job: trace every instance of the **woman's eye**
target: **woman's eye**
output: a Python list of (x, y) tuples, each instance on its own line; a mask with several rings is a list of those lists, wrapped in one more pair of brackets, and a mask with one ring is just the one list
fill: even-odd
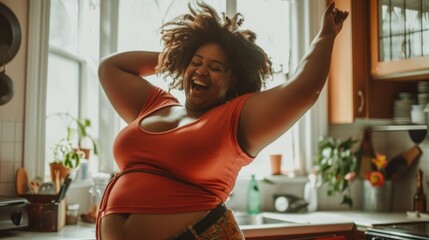
[(218, 72), (224, 72), (224, 68), (222, 66), (218, 65), (213, 65), (211, 67), (210, 65), (210, 69), (213, 71)]
[(214, 67), (212, 67), (211, 70), (217, 72), (222, 72), (223, 71), (222, 68)]
[(194, 66), (199, 66), (202, 64), (200, 62), (196, 61), (191, 61), (191, 64)]

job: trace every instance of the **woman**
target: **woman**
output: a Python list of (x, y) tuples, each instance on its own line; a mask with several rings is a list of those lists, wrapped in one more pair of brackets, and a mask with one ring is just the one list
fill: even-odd
[[(237, 175), (242, 166), (249, 164), (260, 151), (282, 134), (309, 109), (316, 100), (325, 82), (330, 65), (331, 53), (335, 37), (340, 31), (348, 13), (334, 8), (334, 3), (330, 4), (322, 19), (322, 26), (310, 49), (301, 62), (294, 78), (289, 82), (265, 91), (259, 90), (271, 74), (271, 63), (264, 51), (254, 43), (256, 36), (252, 31), (238, 29), (243, 20), (239, 14), (230, 19), (225, 16), (222, 20), (211, 6), (198, 2), (199, 10), (190, 8), (190, 12), (164, 25), (162, 39), (165, 46), (161, 53), (136, 51), (116, 54), (103, 59), (99, 69), (99, 79), (110, 101), (117, 112), (129, 124), (118, 135), (114, 144), (114, 157), (121, 171), (111, 181), (104, 194), (97, 221), (97, 239), (244, 239), (231, 212), (223, 203), (233, 189)], [(183, 106), (169, 93), (150, 84), (144, 77), (156, 73), (164, 74), (173, 77), (172, 87), (184, 90), (186, 100)]]

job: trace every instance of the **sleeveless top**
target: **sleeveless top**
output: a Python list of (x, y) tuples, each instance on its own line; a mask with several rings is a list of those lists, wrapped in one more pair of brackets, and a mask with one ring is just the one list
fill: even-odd
[(151, 91), (138, 117), (121, 131), (116, 138), (113, 149), (114, 158), (121, 172), (128, 172), (113, 180), (114, 184), (107, 187), (103, 197), (103, 204), (101, 216), (111, 213), (172, 213), (207, 210), (212, 209), (227, 199), (235, 184), (238, 173), (242, 167), (250, 163), (254, 159), (240, 149), (237, 139), (237, 129), (241, 110), (244, 104), (251, 94), (242, 95), (228, 102), (213, 108), (192, 123), (162, 132), (149, 132), (140, 127), (140, 123), (145, 117), (162, 108), (169, 106), (180, 105), (177, 99), (167, 92), (155, 86)]

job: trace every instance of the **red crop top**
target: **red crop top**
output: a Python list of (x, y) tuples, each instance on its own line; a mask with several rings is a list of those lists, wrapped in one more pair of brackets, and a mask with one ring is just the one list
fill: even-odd
[[(141, 120), (153, 112), (167, 106), (179, 105), (178, 100), (165, 91), (155, 87), (151, 92), (137, 119), (132, 122), (119, 133), (115, 141), (113, 150), (115, 159), (121, 171), (133, 169), (143, 169), (161, 173), (160, 175), (143, 172), (132, 172), (117, 178), (104, 197), (105, 205), (100, 211), (102, 216), (111, 213), (170, 213), (206, 210), (213, 208), (220, 203), (226, 200), (234, 186), (239, 170), (254, 159), (242, 151), (237, 141), (236, 132), (240, 114), (242, 107), (251, 94), (247, 94), (212, 109), (192, 123), (163, 132), (148, 132), (140, 127)], [(167, 175), (202, 186), (205, 190), (173, 179), (161, 175)]]

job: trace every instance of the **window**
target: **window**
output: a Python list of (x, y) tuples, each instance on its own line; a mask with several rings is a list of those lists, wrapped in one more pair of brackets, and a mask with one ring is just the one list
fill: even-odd
[[(99, 45), (99, 6), (98, 1), (52, 0), (50, 3), (50, 13), (49, 46), (47, 76), (46, 109), (45, 150), (45, 175), (50, 175), (48, 163), (52, 161), (51, 156), (51, 147), (61, 139), (67, 135), (66, 123), (59, 117), (55, 117), (55, 113), (68, 113), (75, 117), (88, 117), (93, 125), (90, 129), (92, 136), (97, 137), (98, 123), (98, 86), (97, 71), (99, 55), (98, 53)], [(93, 172), (97, 170), (97, 161), (91, 159), (97, 157), (92, 154), (89, 162)]]

